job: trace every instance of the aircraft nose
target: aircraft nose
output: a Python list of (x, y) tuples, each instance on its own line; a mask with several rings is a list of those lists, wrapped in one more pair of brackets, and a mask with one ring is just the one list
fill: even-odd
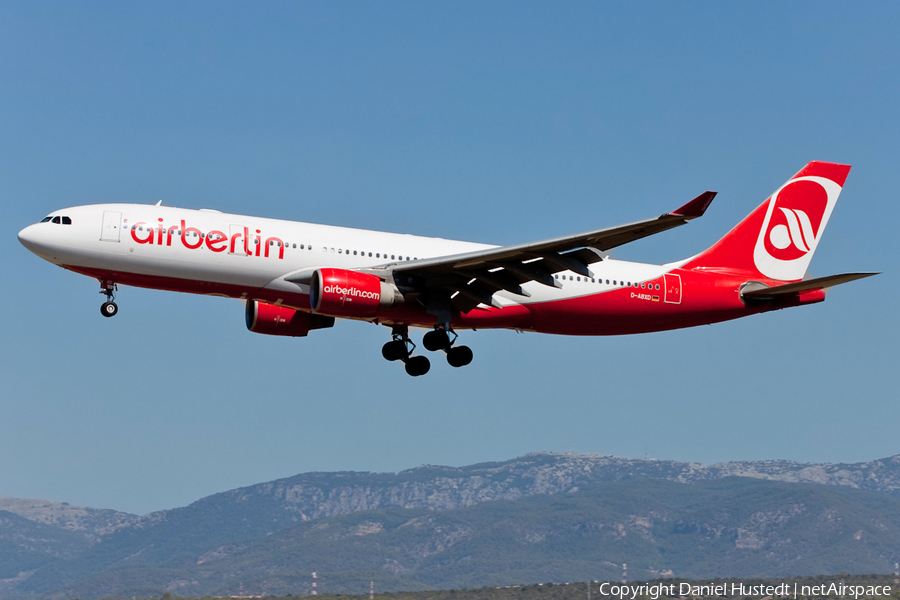
[(56, 244), (52, 242), (53, 236), (47, 234), (53, 232), (48, 230), (46, 224), (33, 224), (20, 231), (18, 235), (18, 239), (23, 246), (36, 255), (50, 261), (55, 253)]
[(33, 224), (25, 228), (18, 233), (18, 239), (22, 245), (31, 251), (34, 252), (38, 244), (37, 224)]

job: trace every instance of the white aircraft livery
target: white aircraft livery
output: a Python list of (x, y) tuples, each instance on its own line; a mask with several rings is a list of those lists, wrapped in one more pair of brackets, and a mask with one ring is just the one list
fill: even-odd
[(381, 350), (385, 359), (403, 362), (410, 376), (424, 375), (431, 365), (409, 337), (409, 326), (428, 329), (421, 342), (428, 351), (443, 351), (451, 367), (469, 365), (474, 353), (457, 342), (459, 330), (501, 328), (566, 335), (618, 335), (674, 329), (729, 320), (753, 314), (823, 301), (828, 288), (876, 273), (851, 273), (806, 280), (807, 269), (851, 167), (811, 161), (712, 247), (693, 257), (660, 266), (614, 260), (608, 250), (678, 226), (703, 215), (716, 193), (707, 191), (673, 212), (639, 222), (526, 244), (497, 246), (156, 205), (110, 204), (79, 206), (56, 211), (18, 233), (19, 241), (34, 254), (59, 266), (97, 279), (106, 298), (100, 313), (109, 318), (118, 312), (114, 294), (121, 285), (237, 298), (245, 302), (247, 328), (256, 333), (301, 337), (313, 330), (331, 327), (337, 318), (361, 320), (391, 327), (391, 338)]

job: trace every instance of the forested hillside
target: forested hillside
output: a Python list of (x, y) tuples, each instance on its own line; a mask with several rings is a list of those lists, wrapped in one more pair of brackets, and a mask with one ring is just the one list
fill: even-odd
[(155, 595), (167, 590), (194, 594), (247, 592), (286, 593), (303, 588), (314, 565), (338, 591), (362, 591), (374, 579), (382, 590), (411, 590), (614, 577), (621, 561), (648, 578), (671, 572), (682, 576), (811, 574), (843, 571), (882, 572), (900, 552), (896, 546), (900, 481), (900, 456), (856, 465), (807, 465), (777, 461), (704, 466), (686, 463), (593, 456), (533, 454), (514, 460), (459, 468), (426, 466), (394, 474), (353, 473), (310, 473), (216, 494), (187, 506), (142, 517), (53, 503), (0, 499), (0, 546), (0, 593), (5, 597), (40, 596), (93, 598), (108, 595)]

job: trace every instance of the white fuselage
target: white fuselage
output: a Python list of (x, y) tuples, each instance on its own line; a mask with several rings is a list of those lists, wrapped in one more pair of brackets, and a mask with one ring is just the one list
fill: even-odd
[[(392, 263), (457, 254), (495, 247), (476, 243), (222, 213), (217, 211), (129, 204), (87, 205), (59, 210), (50, 216), (68, 216), (72, 224), (66, 225), (43, 222), (25, 228), (19, 236), (28, 249), (54, 264), (100, 277), (105, 272), (143, 277), (150, 283), (155, 278), (209, 284), (204, 293), (252, 299), (256, 290), (265, 290), (265, 298), (290, 306), (296, 303), (297, 293), (308, 294), (308, 286), (284, 280), (292, 274), (326, 266), (352, 270), (376, 268)], [(594, 279), (565, 271), (555, 276), (566, 283), (555, 289), (532, 281), (523, 285), (530, 298), (502, 291), (494, 295), (501, 305), (539, 303), (594, 294), (657, 278), (670, 267), (608, 260), (592, 265)], [(308, 305), (294, 307), (309, 311)], [(168, 284), (165, 289), (178, 289)]]

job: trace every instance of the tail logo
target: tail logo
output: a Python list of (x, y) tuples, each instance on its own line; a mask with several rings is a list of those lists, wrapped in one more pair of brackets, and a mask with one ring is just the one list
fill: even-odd
[[(770, 228), (768, 239), (769, 243), (776, 249), (782, 251), (792, 246), (803, 254), (809, 251), (806, 240), (814, 240), (815, 236), (808, 216), (803, 210), (778, 207), (788, 224), (777, 224)], [(774, 251), (769, 249), (770, 255)]]
[(807, 176), (791, 180), (776, 192), (770, 199), (766, 214), (754, 252), (754, 261), (757, 268), (762, 274), (774, 279), (789, 280), (800, 279), (804, 275), (817, 244), (820, 232), (824, 229), (841, 189), (837, 183), (823, 177)]
[(827, 192), (820, 184), (810, 181), (795, 181), (784, 187), (770, 201), (774, 205), (764, 240), (767, 253), (774, 258), (781, 260), (795, 260), (810, 252), (814, 246), (828, 200)]

